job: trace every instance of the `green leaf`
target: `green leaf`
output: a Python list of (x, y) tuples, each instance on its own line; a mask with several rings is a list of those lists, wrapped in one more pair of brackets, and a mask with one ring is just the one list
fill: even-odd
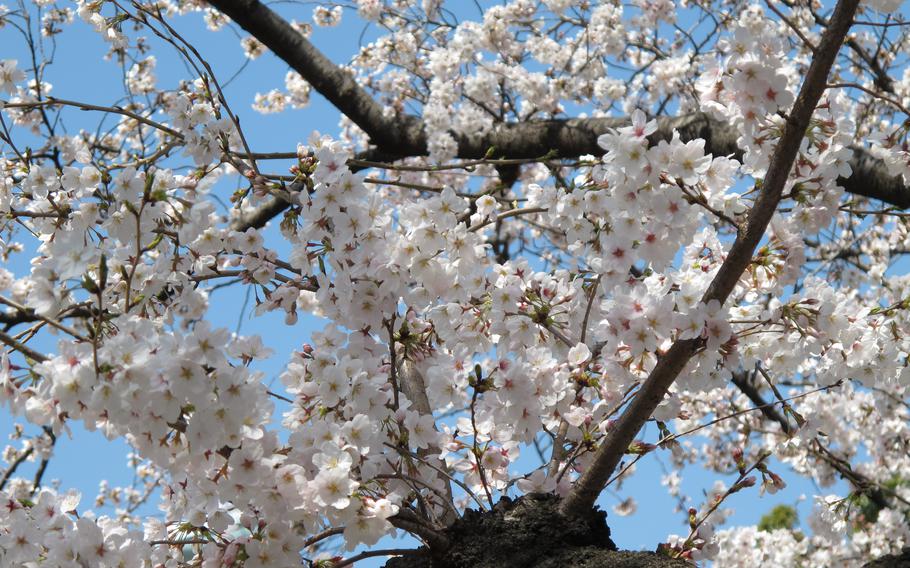
[(796, 510), (792, 506), (786, 505), (777, 505), (768, 513), (762, 516), (758, 524), (758, 531), (769, 532), (780, 529), (793, 530), (798, 523), (798, 515)]
[(83, 277), (83, 286), (89, 293), (94, 294), (98, 294), (101, 290), (96, 282), (86, 273)]

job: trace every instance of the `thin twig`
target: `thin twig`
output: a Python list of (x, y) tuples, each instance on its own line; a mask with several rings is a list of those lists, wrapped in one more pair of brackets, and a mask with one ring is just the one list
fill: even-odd
[(341, 568), (352, 565), (358, 561), (373, 557), (382, 556), (397, 556), (416, 555), (421, 554), (420, 549), (385, 549), (383, 550), (373, 550), (364, 552), (340, 561), (332, 565), (332, 568)]
[(52, 327), (64, 332), (81, 341), (88, 342), (88, 339), (73, 329), (52, 318), (43, 315), (11, 299), (0, 296), (0, 304), (4, 304), (13, 308), (24, 314), (27, 314), (37, 319), (46, 323)]
[(525, 215), (537, 214), (547, 212), (549, 209), (545, 207), (530, 207), (526, 208), (522, 208), (514, 209), (493, 215), (490, 219), (481, 222), (469, 228), (469, 232), (475, 232), (487, 226), (507, 218)]
[(2, 477), (0, 477), (0, 491), (2, 491), (11, 477), (13, 476), (21, 464), (28, 460), (28, 459), (34, 452), (34, 445), (32, 445), (16, 457), (4, 473)]
[(0, 102), (0, 107), (5, 108), (35, 108), (47, 106), (70, 106), (91, 111), (97, 111), (115, 114), (119, 114), (133, 119), (141, 123), (145, 124), (181, 140), (184, 139), (183, 135), (179, 132), (167, 126), (128, 110), (118, 107), (107, 107), (52, 97), (47, 97), (46, 100), (29, 102), (18, 103)]
[(21, 353), (36, 362), (43, 362), (49, 358), (41, 353), (32, 349), (4, 332), (0, 330), (0, 342)]

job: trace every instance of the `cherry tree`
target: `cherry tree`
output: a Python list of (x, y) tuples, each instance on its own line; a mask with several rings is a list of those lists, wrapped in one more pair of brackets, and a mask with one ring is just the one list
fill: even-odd
[[(31, 60), (0, 59), (0, 251), (5, 261), (29, 255), (29, 270), (0, 269), (0, 401), (28, 426), (5, 451), (0, 488), (0, 564), (7, 566), (349, 566), (363, 558), (387, 556), (398, 566), (469, 566), (483, 556), (463, 534), (498, 514), (521, 524), (543, 507), (553, 526), (587, 531), (573, 546), (612, 550), (597, 499), (635, 475), (637, 462), (657, 453), (671, 464), (663, 489), (679, 499), (685, 534), (652, 536), (667, 565), (712, 560), (716, 566), (856, 566), (910, 544), (910, 368), (910, 281), (907, 277), (910, 193), (909, 28), (897, 0), (633, 1), (541, 0), (466, 3), (435, 0), (355, 0), (270, 7), (256, 0), (22, 2), (0, 9), (3, 42), (22, 41)], [(73, 491), (42, 482), (56, 440), (77, 424), (129, 442), (141, 488), (125, 490), (115, 514), (100, 516)], [(274, 353), (268, 337), (236, 335), (209, 322), (210, 295), (223, 286), (245, 287), (256, 297), (256, 313), (280, 312), (289, 334), (302, 312), (322, 318), (323, 328), (287, 354), (279, 387), (269, 388), (256, 365)], [(121, 73), (126, 96), (99, 101), (58, 98), (45, 78), (50, 43), (73, 27), (87, 24), (106, 42), (111, 73)], [(270, 52), (288, 65), (284, 88), (229, 101), (202, 41), (189, 42), (176, 28), (198, 11), (212, 33), (234, 28), (249, 60)], [(343, 115), (336, 137), (304, 132), (296, 149), (251, 148), (235, 110), (243, 105), (270, 114), (306, 106), (315, 90)], [(819, 487), (805, 532), (785, 526), (723, 528), (731, 503), (783, 490), (800, 475)], [(308, 40), (314, 26), (333, 27), (343, 18), (361, 18), (377, 34), (341, 67)], [(149, 37), (179, 55), (187, 69), (184, 82), (160, 84)], [(681, 494), (680, 478), (688, 465), (716, 472), (715, 487), (694, 505)], [(67, 130), (63, 118), (96, 116), (98, 129)], [(405, 533), (420, 542), (391, 550), (376, 543)], [(635, 510), (634, 493), (612, 510), (611, 524)], [(136, 514), (149, 500), (159, 503), (161, 515)], [(36, 476), (16, 473), (28, 461), (39, 462)]]

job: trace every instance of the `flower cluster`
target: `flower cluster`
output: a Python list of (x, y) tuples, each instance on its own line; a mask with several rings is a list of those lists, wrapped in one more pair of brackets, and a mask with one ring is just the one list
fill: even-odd
[[(905, 124), (894, 117), (910, 79), (891, 80), (892, 95), (862, 97), (887, 81), (828, 88), (814, 111), (790, 171), (772, 169), (806, 68), (818, 50), (814, 8), (795, 6), (790, 18), (756, 4), (738, 6), (710, 32), (708, 4), (510, 0), (458, 21), (440, 2), (359, 0), (347, 8), (384, 30), (342, 70), (377, 96), (377, 114), (388, 120), (420, 108), (426, 155), (398, 158), (398, 149), (368, 147), (362, 116), (345, 118), (340, 138), (313, 134), (292, 153), (255, 153), (210, 66), (167, 21), (198, 9), (213, 32), (229, 22), (220, 12), (191, 3), (127, 7), (94, 2), (47, 10), (43, 31), (51, 37), (77, 15), (101, 36), (121, 70), (128, 101), (109, 107), (52, 98), (42, 70), (0, 59), (0, 95), (9, 96), (0, 130), (0, 259), (31, 258), (1, 269), (0, 403), (42, 433), (2, 452), (9, 469), (0, 482), (0, 565), (262, 567), (335, 560), (320, 546), (337, 535), (348, 552), (405, 529), (428, 542), (466, 507), (490, 507), (500, 497), (537, 491), (568, 495), (622, 426), (630, 403), (655, 376), (672, 367), (678, 378), (655, 399), (648, 429), (626, 447), (624, 467), (609, 482), (621, 496), (616, 515), (632, 515), (638, 504), (623, 484), (649, 454), (661, 452), (673, 466), (662, 481), (688, 519), (689, 535), (671, 536), (661, 549), (676, 556), (728, 565), (832, 565), (893, 551), (910, 541), (905, 524), (910, 488), (907, 390), (910, 385), (910, 279), (896, 273), (910, 230), (906, 215), (874, 210), (862, 189), (846, 198), (842, 185), (865, 160), (855, 141), (870, 133), (883, 171), (910, 177)], [(131, 504), (159, 498), (162, 515), (141, 520), (128, 508), (111, 517), (77, 509), (79, 498), (13, 474), (20, 462), (54, 457), (51, 442), (76, 423), (131, 444), (149, 491), (128, 496)], [(268, 385), (262, 368), (274, 351), (269, 337), (234, 334), (211, 323), (221, 287), (244, 287), (260, 315), (276, 311), (289, 329), (300, 330), (300, 312), (323, 318), (323, 326), (283, 358), (279, 385)], [(819, 496), (805, 535), (790, 529), (723, 528), (743, 494), (784, 491), (790, 476), (803, 476), (826, 489), (847, 478), (851, 494)], [(895, 70), (881, 46), (902, 28), (884, 23), (879, 34), (852, 36), (836, 75), (867, 82), (856, 61), (864, 61), (872, 75)], [(327, 84), (300, 70), (286, 72), (284, 89), (256, 95), (252, 106), (263, 113), (305, 107)], [(472, 149), (517, 128), (553, 127), (553, 143), (575, 147), (513, 157)], [(198, 75), (167, 90), (163, 64), (139, 29), (171, 43)], [(684, 469), (694, 464), (735, 482), (717, 481), (699, 506), (681, 492)], [(69, 106), (115, 116), (105, 127), (70, 134), (57, 125)], [(777, 199), (764, 238), (741, 256), (756, 213)], [(312, 11), (316, 26), (341, 26), (345, 6), (325, 3)], [(241, 38), (244, 56), (253, 61), (266, 51), (262, 36)], [(120, 502), (122, 491), (104, 485), (95, 507)], [(240, 181), (229, 210), (220, 196), (227, 180)], [(895, 9), (894, 2), (878, 0), (863, 15)], [(768, 198), (763, 187), (784, 177), (782, 193)], [(273, 174), (271, 159), (289, 160), (287, 171)], [(476, 160), (453, 160), (467, 146)], [(262, 228), (278, 210), (277, 228)], [(291, 24), (306, 37), (311, 24)], [(716, 293), (723, 277), (731, 293)]]

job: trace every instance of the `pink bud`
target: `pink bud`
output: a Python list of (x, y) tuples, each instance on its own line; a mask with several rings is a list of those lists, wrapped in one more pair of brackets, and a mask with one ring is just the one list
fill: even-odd
[(786, 487), (785, 481), (778, 475), (773, 473), (769, 473), (773, 484), (779, 489)]
[(740, 481), (737, 485), (740, 488), (752, 487), (756, 484), (756, 480), (755, 476), (749, 476)]

